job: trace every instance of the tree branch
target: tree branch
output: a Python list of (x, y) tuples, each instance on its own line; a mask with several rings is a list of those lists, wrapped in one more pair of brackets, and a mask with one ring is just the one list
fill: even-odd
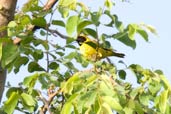
[[(4, 28), (6, 29), (1, 30), (0, 33), (0, 38), (6, 37), (7, 35), (7, 28), (6, 28), (7, 26), (10, 21), (13, 20), (14, 15), (16, 6), (17, 0), (0, 0), (0, 27), (1, 29)], [(6, 78), (6, 69), (3, 69), (1, 65), (0, 66), (0, 104), (1, 102), (2, 97), (4, 90), (4, 89)]]
[(44, 10), (48, 10), (52, 8), (57, 2), (59, 0), (48, 0), (48, 1), (45, 5), (43, 9)]
[(50, 105), (53, 100), (55, 96), (61, 92), (61, 89), (59, 89), (56, 91), (51, 90), (51, 88), (49, 88), (48, 91), (48, 99), (44, 98), (39, 90), (39, 94), (40, 98), (44, 104), (41, 108), (40, 110), (40, 114), (45, 114), (47, 111), (51, 114), (53, 113), (50, 111)]

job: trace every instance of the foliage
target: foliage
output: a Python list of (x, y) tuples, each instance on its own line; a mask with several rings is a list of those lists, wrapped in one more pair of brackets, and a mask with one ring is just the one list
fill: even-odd
[[(105, 0), (103, 6), (96, 9), (96, 11), (91, 10), (83, 3), (76, 0), (59, 0), (57, 6), (48, 10), (43, 10), (44, 7), (40, 5), (38, 0), (29, 0), (23, 7), (21, 12), (18, 12), (15, 16), (15, 20), (10, 22), (8, 25), (8, 37), (0, 39), (0, 53), (1, 63), (3, 67), (8, 69), (8, 72), (20, 73), (20, 69), (24, 64), (32, 75), (25, 78), (18, 88), (9, 86), (8, 92), (6, 93), (7, 99), (0, 111), (2, 113), (12, 114), (16, 110), (20, 111), (27, 114), (44, 112), (48, 111), (50, 113), (73, 114), (111, 114), (115, 113), (122, 114), (171, 114), (171, 101), (170, 97), (171, 91), (171, 87), (161, 70), (153, 70), (144, 68), (137, 64), (132, 64), (123, 68), (118, 70), (117, 65), (120, 64), (126, 64), (122, 61), (119, 61), (116, 65), (112, 64), (111, 60), (104, 60), (93, 62), (88, 61), (80, 55), (78, 48), (74, 43), (76, 36), (82, 33), (86, 34), (97, 40), (105, 46), (103, 47), (113, 48), (111, 43), (116, 40), (131, 48), (136, 49), (136, 34), (139, 34), (145, 41), (149, 41), (147, 30), (155, 34), (156, 34), (155, 29), (149, 25), (143, 24), (137, 24), (133, 23), (129, 24), (125, 27), (123, 23), (119, 20), (118, 16), (111, 11), (115, 3), (111, 0)], [(126, 81), (126, 79), (135, 76), (137, 82), (136, 86)], [(17, 45), (12, 43), (11, 39), (16, 38), (14, 37), (21, 38), (21, 42)], [(110, 29), (111, 33), (106, 33), (103, 28), (107, 28)], [(104, 16), (108, 19), (107, 23), (103, 23)], [(41, 92), (47, 92), (47, 96), (43, 96)], [(104, 32), (99, 33), (98, 30), (102, 29)], [(5, 41), (6, 45), (2, 46)], [(132, 74), (128, 72), (132, 70)]]

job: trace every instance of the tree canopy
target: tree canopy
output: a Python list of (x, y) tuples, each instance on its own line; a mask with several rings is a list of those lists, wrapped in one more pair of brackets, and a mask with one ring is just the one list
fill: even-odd
[[(124, 62), (124, 58), (116, 60), (112, 57), (96, 61), (90, 61), (81, 55), (79, 49), (79, 45), (75, 44), (77, 36), (83, 33), (102, 44), (106, 48), (115, 49), (119, 51), (119, 47), (115, 46), (113, 47), (112, 43), (116, 41), (121, 43), (128, 48), (136, 49), (136, 36), (140, 35), (142, 39), (147, 42), (149, 41), (149, 32), (157, 34), (155, 29), (151, 26), (143, 23), (138, 24), (132, 23), (125, 25), (119, 18), (112, 9), (115, 5), (115, 1), (111, 0), (105, 0), (93, 9), (86, 6), (86, 1), (82, 2), (75, 0), (48, 0), (46, 4), (39, 0), (30, 0), (25, 4), (24, 4), (21, 10), (16, 12), (14, 20), (10, 21), (7, 27), (7, 35), (0, 39), (0, 52), (1, 66), (11, 72), (20, 73), (20, 68), (24, 66), (32, 74), (29, 76), (25, 76), (24, 80), (20, 83), (18, 87), (14, 87), (9, 84), (7, 85), (8, 89), (6, 95), (7, 99), (0, 109), (0, 113), (11, 114), (16, 110), (28, 114), (35, 113), (46, 114), (44, 113), (57, 114), (111, 114), (115, 113), (120, 114), (171, 114), (171, 102), (170, 98), (171, 90), (171, 86), (169, 82), (165, 77), (162, 71), (158, 69), (154, 70), (146, 68), (138, 64), (132, 64), (128, 65)], [(136, 86), (132, 83), (127, 81), (127, 77), (136, 77)], [(123, 0), (119, 2), (129, 2), (124, 0)]]

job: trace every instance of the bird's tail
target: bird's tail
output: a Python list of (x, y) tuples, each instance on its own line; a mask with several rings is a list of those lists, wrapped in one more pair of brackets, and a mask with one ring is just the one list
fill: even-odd
[(124, 58), (125, 54), (121, 53), (118, 53), (114, 52), (113, 55), (114, 56), (122, 58)]

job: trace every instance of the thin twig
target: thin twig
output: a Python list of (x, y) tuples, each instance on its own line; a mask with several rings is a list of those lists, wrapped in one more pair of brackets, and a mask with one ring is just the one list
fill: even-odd
[(47, 111), (51, 114), (52, 114), (51, 110), (50, 109), (50, 105), (53, 100), (55, 96), (61, 92), (61, 89), (58, 89), (58, 90), (49, 94), (48, 95), (48, 99), (44, 98), (40, 91), (39, 92), (38, 90), (40, 99), (44, 104), (41, 108), (40, 110), (40, 114), (45, 114)]

